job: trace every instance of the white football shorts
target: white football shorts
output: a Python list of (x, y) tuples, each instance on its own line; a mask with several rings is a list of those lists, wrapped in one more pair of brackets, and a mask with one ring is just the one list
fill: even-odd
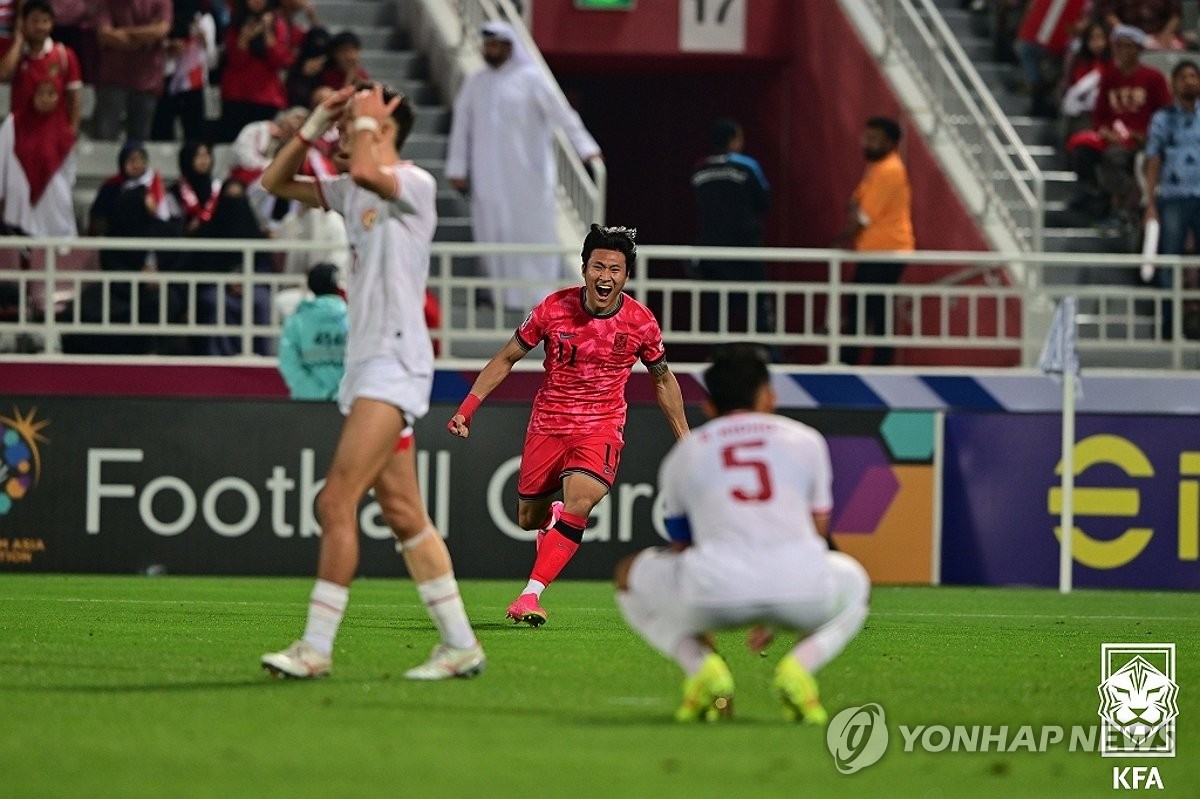
[(376, 356), (359, 362), (347, 364), (339, 389), (339, 408), (343, 415), (348, 415), (355, 399), (363, 398), (381, 401), (398, 407), (404, 415), (407, 424), (411, 426), (415, 420), (424, 417), (429, 409), (433, 375), (415, 375), (407, 371), (397, 358), (389, 356)]
[(738, 627), (753, 623), (763, 623), (798, 632), (812, 631), (833, 619), (850, 600), (866, 600), (870, 580), (858, 562), (841, 553), (831, 552), (808, 575), (786, 574), (771, 571), (770, 564), (763, 564), (759, 589), (777, 585), (781, 595), (792, 594), (789, 599), (765, 600), (734, 596), (717, 596), (693, 597), (688, 589), (691, 557), (664, 549), (643, 550), (633, 562), (628, 577), (628, 590), (658, 612), (674, 618), (681, 628), (693, 634)]

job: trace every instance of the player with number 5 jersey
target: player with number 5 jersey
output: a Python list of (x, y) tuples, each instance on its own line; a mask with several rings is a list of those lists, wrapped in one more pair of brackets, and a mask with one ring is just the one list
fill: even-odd
[[(518, 523), (525, 530), (538, 530), (536, 559), (527, 585), (506, 612), (512, 622), (540, 626), (548, 617), (540, 602), (543, 590), (556, 578), (578, 549), (591, 511), (607, 494), (614, 483), (621, 455), (626, 414), (625, 388), (635, 362), (641, 361), (652, 374), (657, 399), (677, 439), (688, 433), (680, 387), (667, 364), (660, 326), (650, 310), (622, 290), (636, 263), (635, 229), (592, 225), (583, 245), (581, 270), (585, 285), (556, 291), (534, 308), (509, 341), (482, 370), (447, 428), (454, 434), (466, 439), (474, 413), (483, 401), (509, 374), (515, 363), (540, 344), (544, 345), (544, 381), (536, 395), (524, 445), (518, 483)], [(562, 501), (554, 501), (561, 488)]]
[(686, 674), (678, 721), (711, 720), (732, 714), (733, 679), (725, 660), (713, 650), (711, 635), (716, 631), (753, 624), (747, 645), (764, 653), (778, 627), (798, 634), (798, 640), (776, 665), (773, 685), (788, 719), (821, 726), (828, 721), (812, 674), (838, 654), (860, 630), (866, 616), (870, 581), (862, 566), (845, 554), (830, 550), (828, 539), (832, 500), (832, 473), (828, 444), (816, 429), (776, 414), (765, 347), (739, 343), (720, 348), (703, 376), (709, 396), (704, 408), (713, 419), (674, 446), (662, 462), (658, 482), (671, 549), (647, 549), (617, 564), (617, 603), (629, 624), (653, 647), (678, 663)]

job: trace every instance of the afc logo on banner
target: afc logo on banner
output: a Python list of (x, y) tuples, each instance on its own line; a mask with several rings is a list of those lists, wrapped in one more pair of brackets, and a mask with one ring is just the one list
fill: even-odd
[[(1099, 434), (1089, 436), (1076, 443), (1074, 450), (1075, 476), (1092, 467), (1106, 465), (1115, 467), (1133, 478), (1155, 477), (1154, 467), (1144, 451), (1128, 439), (1115, 435)], [(1115, 569), (1134, 561), (1146, 548), (1155, 532), (1151, 527), (1130, 527), (1109, 541), (1090, 535), (1077, 524), (1074, 529), (1072, 547), (1075, 559), (1083, 565), (1097, 569)], [(1179, 453), (1178, 513), (1177, 517), (1178, 559), (1184, 561), (1200, 561), (1200, 451), (1184, 451)], [(1135, 517), (1141, 512), (1143, 500), (1137, 487), (1108, 488), (1076, 487), (1074, 491), (1074, 515), (1077, 522), (1082, 517)], [(1052, 487), (1048, 494), (1048, 511), (1056, 517), (1062, 510), (1062, 488)], [(1056, 525), (1054, 535), (1061, 540), (1062, 530)], [(1055, 471), (1061, 473), (1061, 461)]]

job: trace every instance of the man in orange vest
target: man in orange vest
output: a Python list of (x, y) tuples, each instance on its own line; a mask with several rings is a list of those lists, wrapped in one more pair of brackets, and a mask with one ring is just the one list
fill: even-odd
[[(868, 119), (862, 137), (863, 154), (869, 163), (847, 207), (847, 226), (838, 239), (840, 244), (852, 243), (855, 250), (877, 252), (911, 252), (916, 248), (911, 217), (911, 191), (906, 168), (897, 151), (902, 129), (896, 120), (881, 116)], [(888, 326), (888, 296), (880, 294), (869, 294), (864, 297), (854, 293), (845, 311), (843, 330), (849, 335), (886, 335), (894, 330), (894, 322)], [(904, 267), (902, 263), (888, 262), (858, 262), (852, 283), (894, 285), (900, 281)], [(886, 346), (875, 346), (872, 359), (873, 365), (887, 365), (893, 363), (894, 349)], [(857, 346), (842, 347), (842, 362), (858, 365), (861, 348)], [(859, 330), (859, 302), (865, 305), (863, 329)]]

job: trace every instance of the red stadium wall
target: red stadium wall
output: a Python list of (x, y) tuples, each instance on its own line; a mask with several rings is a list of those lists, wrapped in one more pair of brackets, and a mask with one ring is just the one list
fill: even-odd
[[(695, 235), (689, 176), (693, 162), (707, 152), (707, 126), (714, 117), (731, 116), (741, 120), (747, 134), (747, 153), (759, 159), (773, 187), (773, 206), (767, 221), (767, 244), (774, 246), (826, 247), (842, 227), (844, 205), (865, 166), (857, 143), (864, 120), (881, 113), (901, 117), (907, 133), (902, 151), (910, 170), (918, 248), (932, 250), (987, 250), (987, 242), (922, 138), (900, 111), (900, 105), (837, 3), (830, 1), (797, 3), (773, 0), (746, 2), (746, 51), (738, 54), (699, 54), (680, 51), (680, 3), (663, 0), (643, 0), (632, 12), (581, 11), (569, 3), (537, 4), (533, 10), (533, 32), (541, 50), (605, 152), (610, 178), (608, 217), (613, 223), (637, 225), (645, 243), (674, 244), (691, 242)], [(899, 361), (906, 364), (1005, 366), (1018, 363), (1018, 352), (900, 351)], [(959, 270), (951, 265), (908, 268), (904, 282), (930, 282)], [(805, 280), (812, 267), (784, 264), (775, 268), (776, 279)], [(1019, 306), (1006, 309), (1007, 330), (1020, 330)], [(950, 313), (956, 332), (966, 333), (965, 308)]]

